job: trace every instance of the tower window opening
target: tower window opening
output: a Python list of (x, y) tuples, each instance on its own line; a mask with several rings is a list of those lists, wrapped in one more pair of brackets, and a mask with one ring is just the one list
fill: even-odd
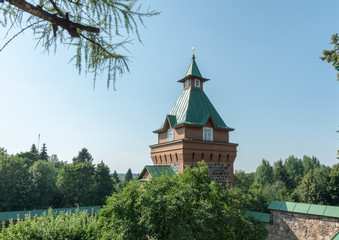
[(203, 129), (203, 140), (206, 141), (213, 141), (213, 128), (205, 127)]
[(185, 88), (189, 87), (190, 83), (190, 81), (188, 80), (186, 80), (184, 86)]
[(202, 153), (201, 156), (201, 160), (204, 160), (204, 153)]
[(210, 156), (210, 161), (212, 161), (213, 157), (213, 153), (211, 153)]
[(195, 79), (194, 84), (195, 87), (200, 87), (200, 80), (199, 79)]
[(169, 128), (167, 132), (167, 140), (169, 141), (173, 141), (173, 129), (171, 128)]
[(192, 161), (194, 161), (194, 159), (195, 153), (193, 151), (192, 156)]

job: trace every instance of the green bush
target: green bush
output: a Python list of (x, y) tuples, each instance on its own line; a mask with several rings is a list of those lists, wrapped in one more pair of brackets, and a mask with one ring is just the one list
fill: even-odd
[(85, 211), (81, 211), (77, 210), (75, 213), (63, 212), (56, 216), (51, 211), (39, 217), (32, 217), (28, 214), (24, 220), (20, 220), (16, 223), (10, 222), (10, 225), (6, 228), (4, 228), (0, 234), (0, 239), (9, 240), (29, 239), (40, 240), (75, 239), (97, 240), (100, 235), (100, 230), (98, 227), (97, 219), (95, 215), (90, 215)]
[(177, 177), (173, 178), (165, 177), (156, 178), (144, 183), (132, 182), (125, 188), (108, 199), (107, 204), (99, 213), (99, 220), (102, 230), (102, 237), (110, 239), (164, 239), (168, 240), (193, 239), (201, 240), (206, 239), (264, 239), (266, 231), (262, 224), (252, 219), (247, 219), (243, 217), (244, 211), (249, 205), (248, 201), (249, 197), (234, 189), (225, 190), (218, 184), (212, 181), (208, 175), (208, 168), (205, 164), (200, 163), (198, 168), (188, 169)]

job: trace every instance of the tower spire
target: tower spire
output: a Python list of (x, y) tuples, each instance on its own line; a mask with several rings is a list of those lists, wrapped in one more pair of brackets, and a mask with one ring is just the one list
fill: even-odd
[(192, 46), (192, 59), (189, 67), (187, 71), (186, 76), (190, 75), (200, 77), (202, 78), (202, 76), (195, 61), (195, 56), (194, 52), (195, 48), (196, 47)]

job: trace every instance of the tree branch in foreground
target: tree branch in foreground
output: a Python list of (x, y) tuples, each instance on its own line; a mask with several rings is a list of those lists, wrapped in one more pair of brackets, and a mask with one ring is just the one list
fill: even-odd
[(53, 24), (54, 25), (59, 26), (67, 30), (71, 37), (80, 37), (79, 33), (78, 33), (77, 29), (89, 32), (95, 33), (99, 33), (100, 29), (95, 27), (83, 25), (72, 21), (67, 18), (62, 18), (57, 16), (57, 15), (49, 13), (38, 6), (35, 6), (29, 3), (24, 0), (5, 0), (7, 1), (11, 4), (19, 8), (24, 11), (29, 13), (41, 19), (43, 19)]

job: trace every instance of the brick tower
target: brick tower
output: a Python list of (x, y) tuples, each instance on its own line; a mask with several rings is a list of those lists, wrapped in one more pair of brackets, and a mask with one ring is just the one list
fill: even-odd
[(185, 166), (194, 166), (200, 161), (204, 160), (209, 167), (211, 178), (225, 186), (230, 184), (233, 185), (233, 166), (236, 156), (236, 149), (238, 144), (229, 143), (229, 132), (234, 130), (226, 125), (206, 95), (203, 90), (204, 85), (209, 79), (203, 78), (196, 63), (194, 53), (191, 62), (185, 77), (178, 81), (183, 84), (183, 91), (170, 113), (166, 117), (161, 127), (153, 132), (158, 134), (158, 144), (151, 145), (151, 157), (154, 165), (172, 165), (177, 172), (182, 172)]

